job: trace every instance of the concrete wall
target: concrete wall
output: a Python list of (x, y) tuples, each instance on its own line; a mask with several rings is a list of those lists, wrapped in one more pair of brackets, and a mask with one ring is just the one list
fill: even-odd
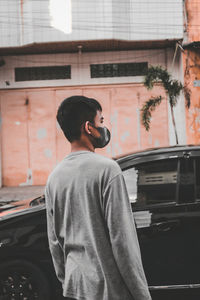
[(186, 27), (185, 42), (187, 43), (195, 41), (200, 41), (200, 28), (199, 24), (200, 12), (200, 2), (196, 0), (185, 0), (185, 23)]
[(96, 0), (92, 1), (68, 0), (45, 0), (41, 1), (29, 0), (23, 1), (10, 0), (8, 1), (0, 1), (0, 15), (1, 19), (0, 26), (0, 47), (8, 47), (19, 46), (34, 43), (38, 43), (58, 41), (71, 41), (96, 40), (117, 39), (137, 41), (175, 39), (181, 39), (183, 36), (183, 7), (182, 0), (157, 0), (151, 1), (125, 0), (122, 2), (111, 0), (102, 1)]
[(199, 50), (195, 51), (187, 50), (186, 49), (183, 55), (185, 75), (184, 82), (185, 80), (185, 85), (187, 86), (191, 93), (190, 99), (191, 101), (191, 105), (189, 109), (190, 110), (186, 109), (187, 141), (187, 143), (192, 144), (199, 144), (200, 142), (200, 71), (199, 73), (200, 67), (200, 55)]
[[(190, 110), (186, 109), (186, 125), (187, 143), (192, 144), (200, 144), (200, 47), (195, 48), (191, 47), (184, 50), (182, 55), (183, 61), (184, 79), (184, 83), (190, 91), (191, 95), (190, 99), (191, 101), (191, 105), (189, 109)], [(184, 41), (186, 44), (194, 42), (200, 42), (200, 28), (199, 24), (200, 12), (200, 2), (195, 0), (185, 0), (186, 16), (186, 32)]]
[(161, 95), (165, 96), (163, 89), (159, 86), (155, 87), (153, 91), (149, 92), (142, 84), (136, 83), (135, 84), (86, 86), (54, 88), (12, 90), (8, 91), (5, 90), (0, 92), (2, 123), (1, 131), (2, 135), (2, 164), (3, 186), (31, 185), (36, 185), (45, 184), (48, 175), (58, 162), (62, 160), (70, 151), (70, 145), (66, 140), (61, 130), (56, 122), (56, 113), (59, 103), (65, 98), (69, 96), (78, 94), (96, 98), (102, 104), (105, 120), (105, 124), (109, 127), (112, 137), (110, 144), (104, 149), (96, 151), (109, 157), (125, 153), (152, 147), (168, 145), (168, 120), (167, 103), (165, 99), (152, 117), (150, 132), (146, 132), (140, 121), (140, 110), (146, 99), (151, 96)]
[[(41, 55), (12, 56), (4, 57), (5, 65), (0, 68), (0, 89), (10, 89), (17, 88), (38, 87), (72, 86), (83, 85), (106, 84), (138, 83), (143, 82), (143, 76), (137, 76), (105, 78), (90, 78), (90, 64), (114, 63), (129, 62), (148, 62), (149, 65), (160, 65), (167, 68), (173, 77), (183, 81), (182, 61), (182, 57), (179, 50), (172, 49), (168, 49), (147, 50), (129, 51), (101, 52), (86, 53)], [(71, 64), (71, 79), (61, 80), (30, 81), (20, 82), (15, 82), (14, 73), (14, 68), (19, 67), (67, 65)], [(177, 126), (180, 143), (183, 144), (186, 142), (185, 125), (185, 113), (184, 98), (182, 94), (175, 109), (175, 113), (177, 121)], [(174, 130), (172, 124), (170, 110), (169, 113), (169, 140), (171, 145), (175, 144)]]
[[(61, 54), (16, 56), (4, 57), (6, 64), (0, 68), (0, 85), (1, 121), (2, 169), (3, 185), (9, 186), (45, 184), (48, 175), (54, 167), (70, 150), (70, 145), (65, 139), (55, 119), (56, 111), (59, 104), (66, 97), (77, 94), (93, 97), (100, 101), (103, 107), (106, 125), (110, 128), (112, 135), (111, 143), (104, 149), (99, 152), (110, 157), (125, 153), (148, 148), (175, 144), (174, 136), (167, 100), (162, 86), (158, 85), (150, 92), (143, 85), (143, 76), (129, 77), (103, 78), (94, 79), (90, 78), (89, 66), (93, 63), (138, 62), (146, 61), (151, 65), (161, 65), (167, 68), (176, 78), (181, 79), (181, 75), (179, 71), (180, 61), (180, 55), (175, 55), (174, 49), (159, 49), (157, 50), (108, 52), (83, 54)], [(72, 78), (67, 80), (52, 80), (21, 82), (14, 82), (14, 68), (19, 67), (49, 65), (65, 65), (72, 64)], [(156, 95), (163, 95), (165, 99), (152, 115), (151, 128), (147, 133), (141, 123), (140, 109), (146, 100)], [(175, 112), (180, 139), (180, 143), (185, 143), (184, 126), (182, 111), (184, 104), (181, 97), (178, 106)], [(5, 80), (10, 83), (7, 86)]]
[[(175, 120), (177, 131), (179, 144), (186, 144), (187, 139), (186, 134), (186, 120), (185, 103), (185, 99), (184, 94), (185, 93), (181, 92), (177, 102), (177, 105), (173, 108), (175, 116)], [(176, 49), (171, 49), (171, 54), (168, 50), (167, 55), (167, 66), (168, 72), (172, 74), (173, 79), (177, 79), (181, 82), (184, 83), (183, 62), (182, 54), (179, 48)], [(170, 105), (168, 104), (169, 127), (169, 143), (170, 145), (174, 145), (176, 144), (174, 128), (172, 122)]]
[[(91, 85), (96, 84), (107, 84), (130, 83), (139, 83), (143, 81), (143, 76), (139, 76), (96, 78), (91, 78), (90, 73), (90, 64), (118, 63), (127, 62), (148, 62), (149, 65), (161, 65), (170, 69), (174, 53), (174, 50), (166, 49), (158, 49), (156, 50), (120, 51), (100, 52), (84, 53), (80, 54), (76, 53), (72, 54), (54, 54), (10, 56), (4, 57), (5, 65), (0, 68), (0, 89), (11, 89), (16, 88), (61, 86)], [(20, 82), (15, 82), (15, 78), (14, 74), (15, 68), (20, 67), (55, 66), (57, 65), (71, 65), (71, 79), (59, 80), (28, 81)], [(176, 62), (172, 71), (176, 73), (179, 77), (177, 70), (178, 66), (178, 62)]]

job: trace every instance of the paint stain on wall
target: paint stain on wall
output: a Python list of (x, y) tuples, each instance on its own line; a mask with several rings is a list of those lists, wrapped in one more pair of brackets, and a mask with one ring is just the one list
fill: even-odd
[(56, 129), (61, 130), (61, 128), (57, 120), (56, 122)]
[(130, 118), (129, 117), (125, 117), (124, 121), (126, 125), (127, 124), (128, 125), (130, 121)]
[(156, 139), (154, 143), (155, 148), (156, 147), (159, 147), (160, 145), (160, 144), (159, 140)]
[(140, 113), (140, 109), (138, 108), (136, 108), (137, 123), (137, 136), (138, 144), (138, 148), (141, 149), (141, 124)]
[(109, 155), (111, 155), (111, 146), (109, 144), (106, 148), (106, 153)]
[(49, 149), (45, 149), (44, 152), (45, 157), (50, 158), (52, 157), (52, 151)]
[(118, 142), (116, 144), (115, 142), (112, 146), (112, 154), (113, 152), (112, 156), (115, 157), (115, 156), (120, 155), (123, 153), (122, 148), (120, 146)]
[(26, 182), (19, 184), (19, 186), (24, 186), (33, 185), (33, 182), (32, 171), (29, 167), (27, 170), (27, 175)]
[(191, 120), (189, 128), (191, 132), (200, 132), (200, 109), (199, 107), (195, 107), (189, 110), (190, 121)]
[(119, 144), (118, 139), (118, 112), (115, 110), (113, 114), (111, 116), (111, 123), (112, 127), (111, 132), (111, 151), (112, 157), (114, 157), (122, 153), (122, 150)]
[(37, 135), (38, 140), (39, 139), (43, 139), (47, 136), (47, 132), (45, 128), (40, 128), (39, 130), (38, 128)]
[(152, 135), (150, 133), (148, 136), (148, 141), (149, 145), (152, 145)]
[(121, 136), (121, 141), (124, 142), (125, 142), (128, 137), (130, 136), (130, 132), (129, 131), (125, 131)]

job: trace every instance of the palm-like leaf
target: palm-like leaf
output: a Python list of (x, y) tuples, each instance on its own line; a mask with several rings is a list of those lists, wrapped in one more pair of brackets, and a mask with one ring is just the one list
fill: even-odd
[[(172, 79), (171, 76), (166, 69), (164, 69), (160, 66), (151, 66), (148, 70), (148, 71), (145, 77), (144, 84), (147, 88), (148, 89), (152, 89), (155, 83), (161, 82), (162, 83), (166, 93), (168, 96), (169, 103), (171, 108), (172, 120), (172, 121), (174, 128), (176, 140), (177, 145), (178, 143), (178, 138), (174, 115), (173, 108), (177, 103), (178, 97), (179, 96), (181, 91), (183, 90), (185, 95), (186, 107), (189, 108), (190, 104), (190, 90), (186, 87), (183, 86), (182, 83), (177, 80)], [(153, 97), (146, 101), (141, 110), (142, 118), (142, 123), (145, 128), (148, 132), (149, 128), (150, 130), (151, 113), (161, 102), (163, 98), (160, 96), (156, 97)]]
[(163, 67), (159, 66), (155, 66), (157, 67), (152, 66), (150, 67), (149, 67), (147, 75), (145, 77), (144, 84), (148, 89), (152, 89), (155, 83), (162, 81), (163, 84), (169, 82), (171, 77), (167, 70), (161, 68)]
[(190, 100), (191, 93), (190, 89), (186, 86), (184, 86), (184, 90), (185, 100), (185, 104), (188, 109), (190, 108), (191, 101)]
[(161, 97), (163, 96), (159, 96), (157, 97), (153, 97), (146, 101), (141, 110), (142, 114), (142, 123), (147, 131), (150, 129), (151, 113), (151, 112), (155, 110), (156, 106), (158, 106), (161, 102), (163, 98)]

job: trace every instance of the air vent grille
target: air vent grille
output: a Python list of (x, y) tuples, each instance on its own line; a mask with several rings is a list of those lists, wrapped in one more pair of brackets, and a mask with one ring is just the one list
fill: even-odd
[(168, 172), (166, 173), (155, 173), (143, 174), (139, 174), (138, 184), (141, 185), (150, 185), (167, 184), (175, 184), (177, 181), (177, 172)]
[(148, 68), (148, 63), (146, 62), (142, 62), (140, 63), (123, 63), (103, 64), (94, 64), (90, 65), (90, 68), (91, 78), (95, 78), (114, 77), (133, 76), (142, 76), (146, 75)]
[(15, 68), (15, 80), (16, 82), (25, 81), (44, 80), (48, 80), (65, 79), (70, 79), (71, 77), (71, 68), (70, 64), (65, 66), (54, 66), (34, 67)]

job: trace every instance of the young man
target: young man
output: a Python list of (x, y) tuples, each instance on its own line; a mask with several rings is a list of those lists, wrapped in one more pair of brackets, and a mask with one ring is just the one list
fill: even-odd
[(64, 296), (79, 300), (147, 300), (151, 299), (142, 265), (139, 246), (128, 196), (122, 173), (117, 163), (110, 159), (95, 153), (95, 148), (101, 148), (107, 145), (110, 139), (110, 132), (103, 124), (102, 107), (96, 100), (80, 96), (74, 96), (64, 100), (58, 110), (57, 119), (66, 137), (71, 144), (71, 152), (54, 170), (49, 177), (46, 188), (47, 219), (49, 243), (56, 273), (62, 284)]

